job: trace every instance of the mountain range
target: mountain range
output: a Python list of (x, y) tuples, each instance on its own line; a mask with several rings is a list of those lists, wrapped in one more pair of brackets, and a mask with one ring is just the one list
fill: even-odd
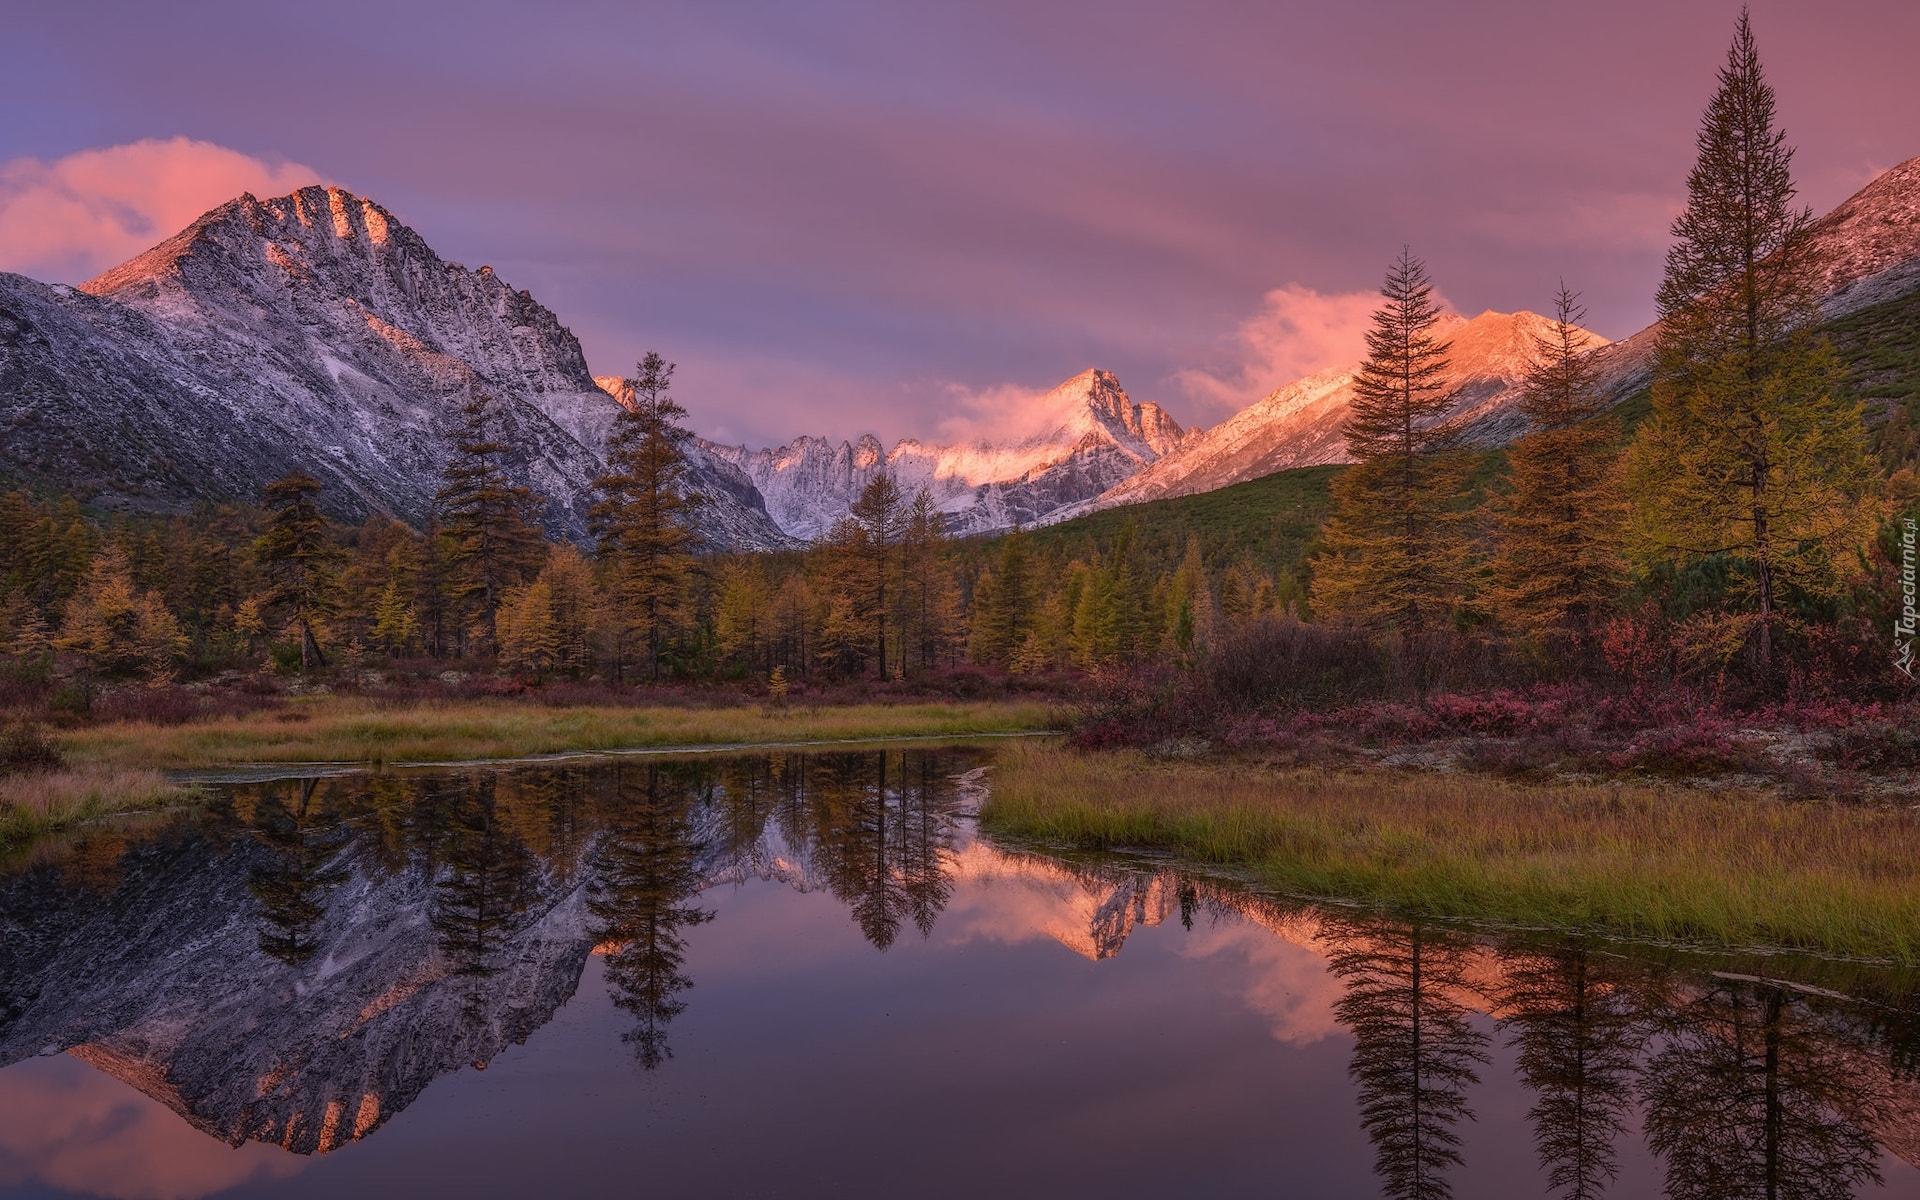
[[(493, 272), (448, 262), (380, 205), (337, 188), (310, 187), (269, 201), (243, 194), (144, 254), (73, 289), (0, 272), (0, 478), (75, 492), (103, 509), (179, 512), (203, 500), (253, 500), (263, 484), (297, 467), (321, 479), (328, 510), (347, 520), (382, 512), (413, 523), (425, 521), (464, 401), (482, 391), (496, 398), (512, 477), (548, 497), (548, 533), (581, 541), (609, 429), (631, 394), (625, 379), (590, 374), (579, 342), (552, 312)], [(1355, 363), (1288, 382), (1212, 429), (1186, 429), (1158, 404), (1134, 401), (1111, 372), (1088, 368), (1031, 403), (1044, 431), (1030, 436), (945, 444), (804, 436), (772, 448), (692, 440), (690, 484), (710, 500), (698, 511), (708, 543), (720, 549), (780, 549), (825, 536), (876, 473), (891, 471), (909, 494), (926, 486), (954, 532), (966, 534), (1055, 522), (1098, 509), (1216, 489), (1290, 468), (1348, 461), (1341, 425), (1350, 410)], [(1888, 170), (1816, 223), (1824, 313), (1835, 318), (1920, 289), (1920, 158)], [(1447, 316), (1442, 334), (1452, 342), (1451, 411), (1471, 444), (1497, 447), (1524, 432), (1517, 389), (1550, 322), (1534, 313)], [(1589, 334), (1603, 386), (1618, 400), (1646, 385), (1657, 326), (1613, 344)]]

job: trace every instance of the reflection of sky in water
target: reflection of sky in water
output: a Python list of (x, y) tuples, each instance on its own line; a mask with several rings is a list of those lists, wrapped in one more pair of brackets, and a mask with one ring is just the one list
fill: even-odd
[[(1349, 984), (1328, 971), (1326, 928), (1314, 914), (1199, 902), (1185, 927), (1173, 877), (1093, 875), (964, 840), (948, 861), (955, 887), (929, 937), (908, 924), (881, 954), (832, 891), (758, 879), (709, 887), (697, 900), (715, 919), (687, 929), (685, 1011), (670, 1022), (671, 1058), (644, 1072), (621, 1039), (634, 1018), (611, 1003), (604, 955), (590, 957), (578, 993), (522, 1045), (443, 1077), (365, 1138), (310, 1158), (252, 1142), (235, 1150), (199, 1132), (158, 1102), (66, 1055), (28, 1059), (0, 1072), (0, 1190), (24, 1196), (68, 1192), (142, 1200), (215, 1195), (335, 1196), (728, 1195), (1377, 1196), (1381, 1184), (1348, 1069), (1356, 1043), (1335, 1012)], [(1459, 1126), (1463, 1164), (1446, 1172), (1456, 1197), (1545, 1195), (1513, 1033), (1495, 1024), (1504, 961), (1482, 946), (1466, 950), (1454, 978), (1467, 1027), (1493, 1039)], [(1663, 1174), (1629, 1113), (1610, 1196), (1658, 1196)], [(1888, 1196), (1920, 1196), (1920, 1172), (1882, 1154)]]
[(64, 1054), (25, 1061), (0, 1072), (0, 1186), (11, 1188), (33, 1181), (66, 1191), (125, 1200), (178, 1200), (209, 1195), (252, 1179), (283, 1179), (301, 1172), (311, 1161), (256, 1142), (234, 1149), (195, 1130), (164, 1105)]

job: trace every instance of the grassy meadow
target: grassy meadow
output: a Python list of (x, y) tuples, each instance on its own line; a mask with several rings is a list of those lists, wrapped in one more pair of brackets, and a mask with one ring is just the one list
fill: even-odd
[(1130, 752), (1081, 753), (1053, 744), (1008, 744), (997, 757), (983, 820), (992, 831), (1047, 842), (1161, 848), (1188, 858), (1248, 870), (1267, 885), (1291, 894), (1367, 901), (1411, 913), (1729, 946), (1769, 945), (1839, 955), (1920, 963), (1920, 811), (1851, 803), (1780, 800), (1731, 791), (1607, 784), (1531, 786), (1480, 776), (1385, 772), (1356, 773), (1217, 762), (1164, 763)]
[(1053, 716), (1047, 704), (1031, 701), (933, 701), (822, 706), (760, 704), (707, 708), (595, 706), (552, 707), (501, 700), (430, 700), (395, 704), (345, 697), (302, 699), (283, 708), (178, 724), (117, 721), (66, 731), (59, 745), (69, 763), (88, 768), (183, 770), (266, 763), (427, 763), (643, 748), (696, 747), (1016, 733), (1048, 729)]

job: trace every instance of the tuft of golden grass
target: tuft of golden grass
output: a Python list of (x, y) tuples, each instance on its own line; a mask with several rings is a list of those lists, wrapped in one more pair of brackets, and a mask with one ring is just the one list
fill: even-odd
[(156, 770), (92, 765), (57, 771), (0, 775), (0, 850), (82, 822), (118, 814), (155, 809), (184, 800), (190, 792), (165, 780)]
[(1192, 859), (1242, 867), (1287, 893), (1365, 900), (1408, 912), (1733, 946), (1768, 945), (1920, 963), (1920, 811), (1826, 801), (1788, 801), (1741, 793), (1607, 784), (1528, 786), (1483, 777), (1380, 772), (1353, 774), (1237, 763), (1160, 763), (1134, 753), (1077, 753), (1056, 745), (1017, 744), (997, 755), (983, 821), (999, 833), (1078, 844), (1156, 846)]
[(1034, 702), (929, 702), (812, 707), (767, 705), (701, 709), (588, 706), (559, 708), (502, 700), (427, 702), (388, 707), (355, 698), (329, 697), (302, 701), (289, 710), (248, 714), (173, 726), (118, 722), (72, 731), (62, 736), (62, 750), (73, 763), (106, 767), (187, 769), (270, 762), (440, 762), (633, 748), (747, 745), (767, 743), (1025, 732), (1049, 728), (1049, 708)]

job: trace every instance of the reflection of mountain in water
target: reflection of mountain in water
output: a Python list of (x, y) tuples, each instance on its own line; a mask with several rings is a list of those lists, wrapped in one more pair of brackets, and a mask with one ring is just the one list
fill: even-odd
[(64, 1050), (167, 1104), (201, 1130), (235, 1144), (252, 1138), (312, 1154), (368, 1134), (443, 1074), (486, 1062), (544, 1025), (575, 991), (590, 953), (603, 953), (610, 996), (632, 1024), (625, 1039), (644, 1069), (669, 1059), (672, 1020), (699, 997), (685, 960), (691, 931), (712, 916), (699, 895), (714, 885), (760, 879), (834, 896), (877, 949), (931, 930), (946, 913), (962, 936), (1051, 937), (1092, 961), (1116, 956), (1136, 930), (1176, 920), (1260, 928), (1326, 968), (1320, 1032), (1351, 1037), (1356, 1093), (1384, 1187), (1395, 1196), (1446, 1196), (1474, 1073), (1484, 1071), (1488, 1019), (1515, 1048), (1544, 1179), (1557, 1196), (1603, 1195), (1614, 1177), (1615, 1145), (1636, 1109), (1676, 1195), (1730, 1195), (1775, 1178), (1808, 1195), (1838, 1195), (1872, 1177), (1875, 1143), (1920, 1166), (1920, 1037), (1906, 1004), (1877, 1004), (1744, 976), (1718, 976), (1563, 941), (1497, 941), (1264, 899), (1235, 887), (1115, 862), (1008, 851), (971, 836), (964, 815), (978, 795), (976, 755), (900, 751), (697, 761), (665, 760), (282, 782), (236, 787), (203, 813), (137, 839), (107, 832), (0, 882), (0, 1065)]
[(200, 1129), (235, 1144), (253, 1138), (304, 1153), (328, 1151), (375, 1128), (442, 1074), (487, 1061), (544, 1025), (575, 990), (589, 953), (601, 950), (616, 1004), (635, 1020), (627, 1039), (644, 1067), (668, 1057), (667, 1024), (685, 1007), (684, 932), (708, 917), (693, 898), (709, 885), (758, 876), (840, 896), (871, 941), (884, 948), (907, 926), (929, 932), (948, 894), (959, 758), (897, 753), (760, 759), (745, 765), (675, 762), (279, 782), (237, 788), (202, 818), (129, 846), (108, 838), (0, 884), (0, 1064), (64, 1050), (167, 1104)]

